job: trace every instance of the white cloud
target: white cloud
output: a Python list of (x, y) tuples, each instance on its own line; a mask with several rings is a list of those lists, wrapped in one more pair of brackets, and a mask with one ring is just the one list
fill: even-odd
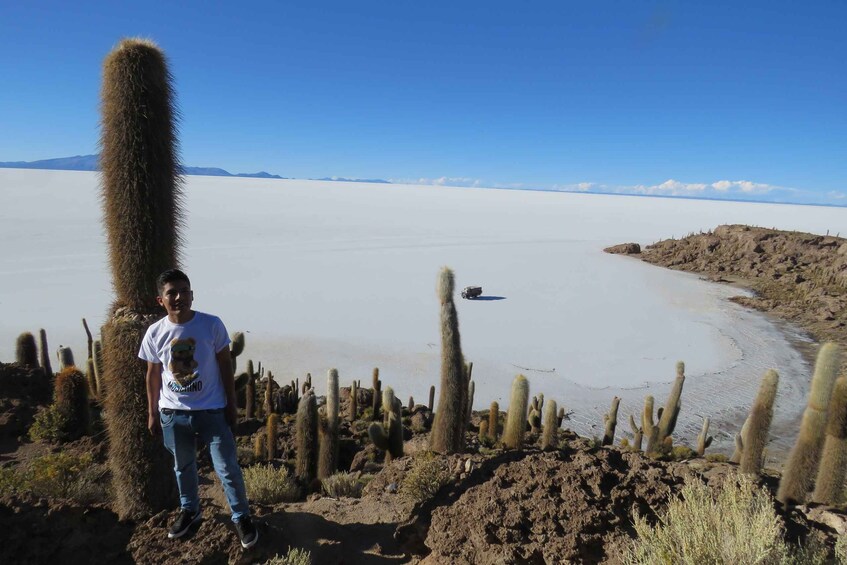
[(847, 193), (839, 191), (830, 191), (826, 194), (831, 198), (837, 200), (842, 200), (847, 199)]
[(390, 182), (397, 184), (407, 184), (424, 185), (445, 186), (472, 187), (482, 187), (484, 180), (466, 177), (449, 177), (443, 176), (438, 178), (397, 179), (390, 179)]

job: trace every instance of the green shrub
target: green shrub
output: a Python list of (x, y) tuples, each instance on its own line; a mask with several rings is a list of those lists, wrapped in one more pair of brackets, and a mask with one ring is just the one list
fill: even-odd
[(60, 443), (64, 442), (69, 438), (66, 432), (67, 426), (67, 420), (59, 411), (54, 404), (39, 412), (36, 416), (33, 423), (30, 428), (29, 433), (30, 438), (34, 441), (42, 441), (48, 443)]
[(322, 490), (328, 496), (336, 498), (346, 497), (355, 498), (360, 498), (362, 493), (363, 485), (358, 479), (355, 474), (344, 472), (338, 472), (322, 480)]
[(675, 564), (736, 563), (776, 564), (785, 563), (822, 563), (821, 547), (811, 547), (804, 550), (791, 546), (784, 541), (784, 525), (774, 510), (774, 502), (770, 494), (755, 485), (751, 478), (742, 475), (734, 479), (728, 478), (721, 487), (713, 489), (697, 480), (689, 479), (682, 489), (680, 498), (672, 499), (665, 511), (659, 514), (658, 523), (653, 527), (635, 511), (633, 521), (637, 536), (623, 556), (623, 562), (630, 564), (671, 563)]
[(107, 470), (105, 465), (95, 463), (91, 454), (78, 455), (65, 453), (56, 453), (42, 456), (34, 459), (24, 468), (0, 468), (0, 494), (13, 494), (30, 493), (38, 497), (71, 499), (82, 504), (107, 501), (109, 497), (106, 488), (108, 482), (106, 478)]
[(445, 484), (449, 481), (450, 475), (440, 459), (434, 456), (433, 452), (422, 452), (414, 457), (412, 465), (401, 483), (400, 492), (408, 496), (418, 503), (431, 497)]
[(258, 465), (246, 468), (243, 472), (246, 490), (250, 500), (263, 504), (273, 504), (281, 502), (292, 502), (299, 499), (299, 490), (293, 478), (285, 467), (277, 468), (266, 465)]
[(310, 552), (299, 548), (292, 549), (290, 548), (285, 556), (277, 555), (264, 563), (266, 565), (311, 565), (312, 561)]
[(706, 455), (706, 460), (710, 462), (721, 463), (727, 463), (729, 459), (725, 454), (713, 453)]

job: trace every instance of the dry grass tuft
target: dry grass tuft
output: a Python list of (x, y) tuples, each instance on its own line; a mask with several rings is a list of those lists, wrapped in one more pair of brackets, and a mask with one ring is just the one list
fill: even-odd
[(338, 472), (322, 480), (322, 490), (328, 496), (335, 498), (347, 497), (352, 498), (360, 498), (364, 486), (355, 474), (344, 472)]
[(812, 547), (802, 549), (791, 546), (784, 541), (784, 527), (774, 510), (774, 499), (745, 475), (734, 479), (729, 478), (720, 488), (714, 489), (696, 480), (689, 480), (681, 491), (681, 497), (671, 501), (665, 511), (659, 515), (655, 528), (636, 512), (633, 517), (637, 536), (623, 557), (626, 564), (645, 564), (666, 563), (698, 565), (704, 563), (750, 563), (765, 564), (798, 563), (824, 563), (822, 548)]
[(84, 505), (108, 501), (110, 497), (107, 491), (108, 483), (106, 479), (107, 466), (95, 463), (91, 454), (80, 455), (65, 453), (52, 453), (33, 459), (25, 468), (0, 468), (0, 495), (29, 493), (39, 497), (55, 499), (68, 499)]
[(283, 556), (278, 555), (265, 562), (265, 565), (311, 565), (312, 561), (310, 552), (299, 548), (289, 549), (287, 555)]
[(403, 479), (400, 492), (418, 502), (423, 501), (431, 497), (445, 484), (449, 482), (450, 474), (444, 463), (431, 452), (421, 452), (413, 458), (412, 466)]
[(244, 479), (248, 497), (252, 501), (263, 504), (274, 504), (282, 502), (293, 502), (298, 500), (300, 495), (298, 486), (286, 468), (276, 468), (265, 465), (257, 465), (243, 470)]

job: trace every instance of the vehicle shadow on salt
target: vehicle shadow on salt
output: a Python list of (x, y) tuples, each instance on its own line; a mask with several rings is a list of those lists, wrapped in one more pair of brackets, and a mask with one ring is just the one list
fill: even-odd
[(506, 299), (506, 297), (500, 296), (485, 296), (482, 295), (468, 300), (475, 301), (491, 301), (502, 300)]

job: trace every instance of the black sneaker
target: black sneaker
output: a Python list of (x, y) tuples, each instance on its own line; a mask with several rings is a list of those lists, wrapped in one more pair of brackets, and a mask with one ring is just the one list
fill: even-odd
[(193, 524), (197, 522), (201, 519), (202, 515), (200, 510), (194, 512), (190, 510), (183, 508), (172, 525), (168, 534), (168, 539), (173, 539), (181, 537), (187, 533)]
[(241, 544), (244, 549), (248, 549), (252, 547), (257, 543), (259, 536), (258, 532), (251, 520), (249, 516), (246, 516), (237, 522), (234, 523), (239, 536)]

